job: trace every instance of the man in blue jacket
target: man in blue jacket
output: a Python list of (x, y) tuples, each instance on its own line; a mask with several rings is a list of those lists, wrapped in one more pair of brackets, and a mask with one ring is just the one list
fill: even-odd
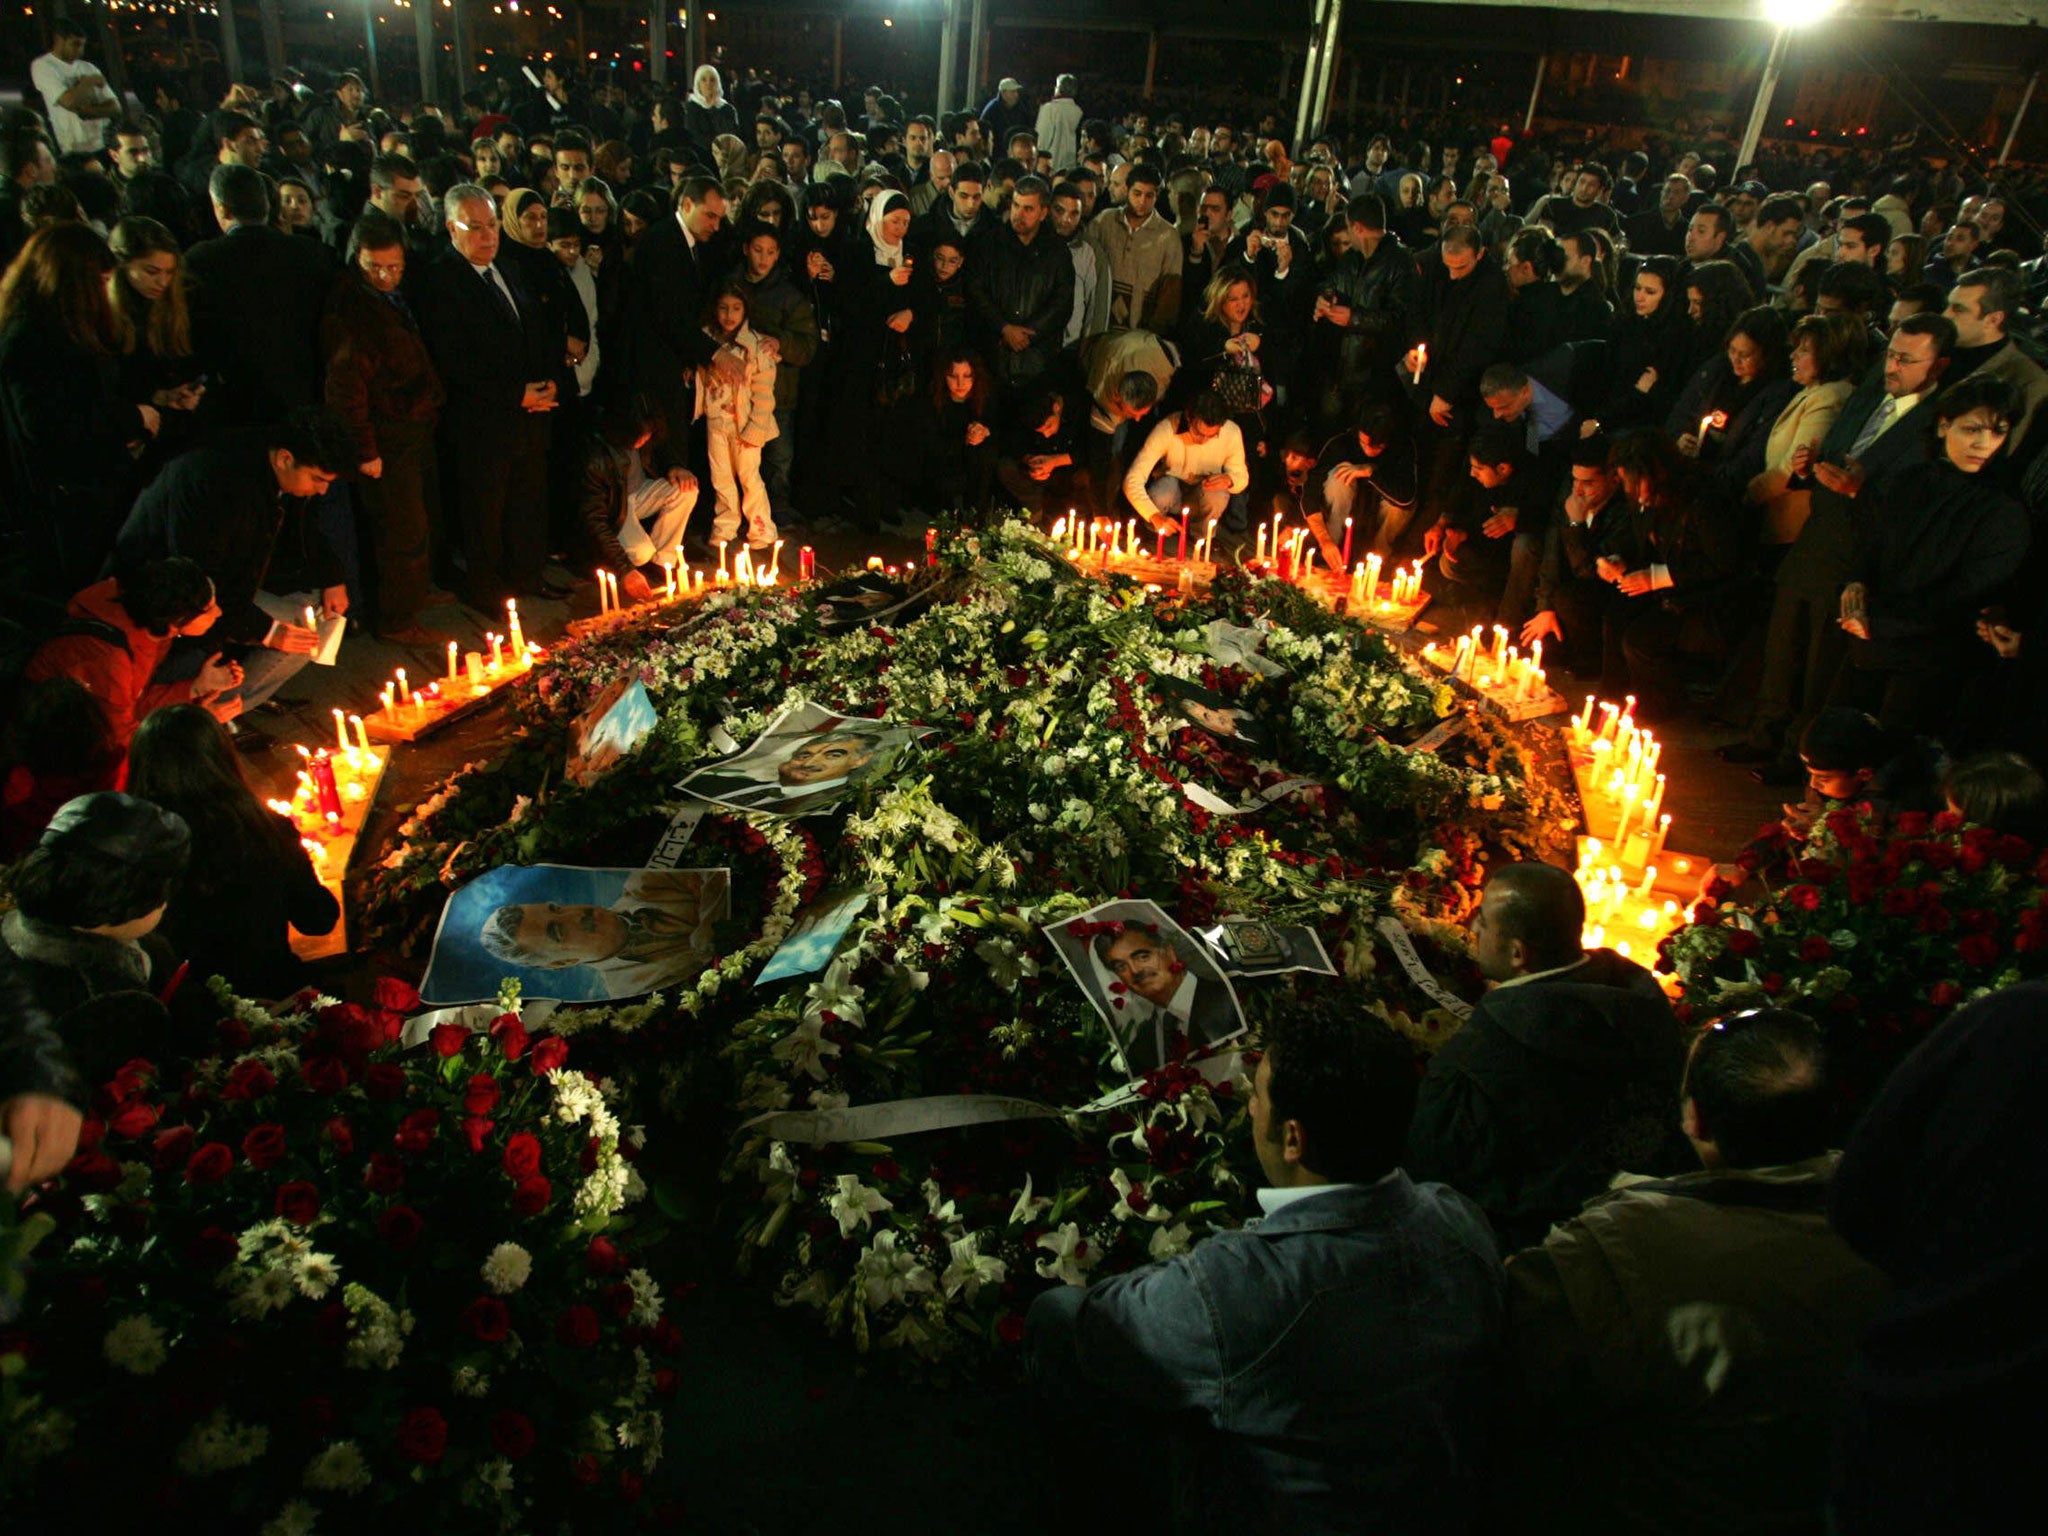
[(1176, 1415), (1205, 1430), (1199, 1495), (1206, 1528), (1300, 1533), (1458, 1531), (1471, 1527), (1478, 1506), (1490, 1381), (1502, 1327), (1504, 1282), (1492, 1238), (1478, 1209), (1447, 1187), (1415, 1184), (1396, 1166), (1417, 1089), (1412, 1051), (1379, 1021), (1325, 997), (1270, 1026), (1250, 1105), (1258, 1161), (1270, 1187), (1257, 1192), (1265, 1215), (1240, 1231), (1214, 1234), (1183, 1256), (1085, 1288), (1060, 1288), (1038, 1297), (1028, 1316), (1026, 1346), (1032, 1377), (1062, 1408), (1096, 1416)]

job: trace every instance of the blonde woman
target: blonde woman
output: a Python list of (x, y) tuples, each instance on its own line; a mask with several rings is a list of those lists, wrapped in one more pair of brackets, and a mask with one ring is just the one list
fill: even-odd
[(1849, 314), (1807, 316), (1793, 326), (1790, 337), (1792, 381), (1799, 389), (1774, 422), (1766, 442), (1764, 468), (1748, 483), (1745, 500), (1762, 508), (1761, 540), (1768, 546), (1788, 546), (1796, 539), (1810, 512), (1811, 487), (1793, 488), (1792, 481), (1810, 466), (1822, 442), (1852, 392), (1865, 360), (1866, 332), (1860, 320)]

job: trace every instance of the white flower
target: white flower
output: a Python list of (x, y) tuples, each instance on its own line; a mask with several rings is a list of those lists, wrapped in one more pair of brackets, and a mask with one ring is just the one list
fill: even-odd
[(369, 1465), (359, 1447), (352, 1441), (333, 1442), (308, 1460), (303, 1476), (304, 1486), (315, 1491), (355, 1494), (370, 1488), (373, 1478)]
[(1002, 1260), (978, 1253), (979, 1236), (970, 1234), (950, 1243), (951, 1260), (940, 1281), (948, 1299), (964, 1292), (966, 1301), (973, 1303), (982, 1285), (1000, 1285), (1006, 1277), (1007, 1268)]
[(297, 1259), (294, 1275), (296, 1287), (301, 1295), (316, 1300), (324, 1298), (340, 1280), (340, 1270), (334, 1256), (310, 1251)]
[(109, 1330), (103, 1339), (102, 1354), (109, 1364), (138, 1376), (153, 1375), (163, 1364), (167, 1356), (164, 1331), (147, 1315), (137, 1314), (122, 1319)]
[(531, 1275), (532, 1257), (521, 1245), (507, 1241), (496, 1245), (482, 1266), (481, 1275), (486, 1286), (497, 1295), (509, 1295), (520, 1289)]
[(823, 1019), (809, 1016), (792, 1033), (775, 1042), (771, 1049), (773, 1055), (791, 1068), (820, 1081), (826, 1078), (825, 1058), (838, 1056), (842, 1051), (839, 1045), (822, 1037)]
[(478, 1467), (478, 1482), (486, 1491), (496, 1494), (506, 1494), (512, 1492), (514, 1487), (514, 1477), (511, 1462), (499, 1456)]
[(1171, 1225), (1161, 1225), (1155, 1229), (1148, 1245), (1148, 1254), (1155, 1261), (1164, 1260), (1186, 1252), (1190, 1246), (1191, 1231), (1186, 1223), (1175, 1223)]
[(660, 1320), (661, 1304), (659, 1286), (649, 1273), (641, 1269), (634, 1269), (628, 1274), (627, 1281), (635, 1301), (627, 1319), (630, 1323), (640, 1326), (652, 1326)]
[(1135, 1185), (1121, 1169), (1114, 1169), (1110, 1177), (1119, 1197), (1111, 1213), (1120, 1222), (1134, 1217), (1158, 1223), (1165, 1223), (1171, 1214), (1154, 1203), (1146, 1203), (1142, 1211), (1128, 1203), (1134, 1192), (1144, 1199), (1143, 1186)]
[(1020, 953), (1016, 944), (1010, 940), (1001, 938), (988, 938), (977, 944), (974, 952), (988, 968), (992, 980), (1003, 989), (1015, 991), (1023, 977), (1038, 975), (1038, 962), (1031, 956)]
[(1041, 1278), (1059, 1280), (1067, 1285), (1080, 1286), (1087, 1284), (1087, 1272), (1099, 1262), (1099, 1255), (1091, 1247), (1076, 1223), (1069, 1222), (1062, 1225), (1056, 1233), (1041, 1235), (1036, 1246), (1047, 1250), (1054, 1257), (1036, 1262), (1036, 1271)]
[(921, 1184), (921, 1191), (932, 1221), (941, 1226), (955, 1225), (960, 1220), (954, 1201), (944, 1197), (936, 1181), (928, 1178)]
[(877, 1234), (869, 1249), (862, 1254), (856, 1266), (856, 1276), (862, 1281), (864, 1297), (869, 1310), (873, 1311), (908, 1294), (928, 1292), (934, 1287), (930, 1271), (919, 1262), (915, 1254), (897, 1250), (897, 1234), (890, 1229)]
[(191, 1430), (181, 1444), (176, 1456), (177, 1466), (188, 1476), (199, 1477), (246, 1466), (260, 1458), (268, 1448), (268, 1430), (262, 1426), (242, 1424), (234, 1420), (223, 1410), (218, 1410)]
[(873, 1214), (893, 1209), (892, 1203), (878, 1190), (865, 1186), (857, 1175), (843, 1174), (836, 1178), (836, 1190), (830, 1202), (830, 1211), (839, 1224), (842, 1236), (850, 1236), (855, 1227), (870, 1228)]
[(1027, 1173), (1026, 1183), (1009, 1217), (1009, 1222), (1014, 1225), (1029, 1225), (1054, 1204), (1051, 1199), (1034, 1197), (1032, 1191), (1032, 1176)]
[(243, 1316), (260, 1318), (287, 1305), (293, 1297), (295, 1288), (291, 1273), (282, 1264), (259, 1272), (252, 1276), (233, 1299), (232, 1308)]
[(311, 1536), (317, 1525), (318, 1510), (312, 1505), (300, 1500), (292, 1500), (283, 1505), (277, 1514), (260, 1528), (258, 1536)]

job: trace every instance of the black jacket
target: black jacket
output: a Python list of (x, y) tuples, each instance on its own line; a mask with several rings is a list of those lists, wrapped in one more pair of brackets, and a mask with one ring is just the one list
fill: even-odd
[(985, 260), (985, 254), (1000, 236), (1008, 233), (1002, 222), (984, 202), (966, 233), (961, 233), (954, 220), (950, 195), (943, 195), (922, 215), (915, 217), (905, 239), (906, 248), (912, 252), (921, 266), (927, 266), (931, 248), (943, 238), (958, 244), (966, 258), (965, 275), (971, 278)]
[[(1417, 306), (1419, 281), (1414, 259), (1389, 232), (1369, 260), (1354, 250), (1331, 266), (1320, 284), (1352, 311), (1337, 358), (1342, 379), (1353, 386), (1384, 381), (1389, 389), (1397, 363), (1419, 335)], [(1316, 322), (1318, 330), (1329, 323)]]
[[(1866, 475), (1860, 492), (1852, 498), (1815, 481), (1809, 515), (1779, 570), (1779, 586), (1797, 591), (1826, 606), (1835, 602), (1843, 585), (1852, 578), (1865, 499), (1880, 494), (1892, 478), (1927, 460), (1930, 442), (1926, 413), (1932, 402), (1924, 400), (1865, 449), (1857, 460)], [(1880, 364), (1849, 398), (1823, 440), (1817, 458), (1837, 466), (1846, 466), (1853, 446), (1886, 394)]]
[(153, 937), (138, 945), (28, 918), (16, 909), (0, 919), (0, 1103), (19, 1093), (38, 1093), (61, 1098), (84, 1110), (92, 1087), (109, 1079), (122, 1064), (138, 1054), (160, 1059), (169, 1041), (170, 1014), (156, 992), (173, 978), (168, 949)]
[(222, 638), (246, 644), (260, 643), (273, 620), (254, 600), (259, 588), (282, 592), (322, 589), (342, 582), (343, 570), (321, 533), (311, 502), (281, 494), (261, 435), (238, 435), (178, 457), (138, 497), (116, 540), (112, 568), (116, 574), (174, 554), (192, 559), (212, 578), (222, 614), (218, 632)]
[(108, 525), (119, 518), (130, 481), (129, 445), (149, 439), (136, 406), (123, 397), (117, 358), (92, 354), (72, 344), (59, 324), (26, 314), (0, 331), (0, 424), (5, 430), (8, 523), (40, 517), (73, 516), (87, 505)]
[(1463, 413), (1478, 407), (1478, 382), (1486, 367), (1501, 357), (1507, 332), (1509, 289), (1500, 266), (1483, 258), (1464, 279), (1453, 281), (1440, 259), (1424, 264), (1419, 293), (1420, 331), (1429, 349), (1418, 389), (1425, 403), (1432, 396), (1444, 398)]
[(1414, 1179), (1446, 1182), (1484, 1208), (1508, 1251), (1539, 1241), (1551, 1223), (1571, 1217), (1618, 1172), (1676, 1173), (1693, 1165), (1678, 1129), (1679, 1093), (1686, 1051), (1683, 1034), (1654, 978), (1645, 969), (1603, 948), (1571, 972), (1490, 991), (1460, 1031), (1432, 1057), (1422, 1082), (1403, 1165)]
[[(625, 519), (630, 450), (615, 448), (601, 436), (592, 435), (586, 443), (578, 487), (578, 513), (604, 568), (621, 575), (636, 568), (617, 537)], [(651, 478), (666, 474), (665, 455), (650, 454), (654, 466), (645, 471)]]
[[(1003, 229), (984, 251), (980, 262), (969, 266), (969, 299), (997, 380), (1008, 389), (1044, 379), (1059, 356), (1064, 329), (1072, 313), (1075, 276), (1072, 257), (1065, 243), (1043, 224), (1039, 234), (1028, 246), (1011, 230)], [(1013, 352), (999, 340), (1002, 326), (1015, 324), (1036, 332), (1026, 349)]]
[(414, 316), (399, 303), (372, 288), (359, 272), (351, 270), (335, 282), (320, 329), (325, 366), (324, 393), (326, 402), (347, 420), (357, 436), (358, 452), (364, 462), (380, 456), (377, 434), (378, 425), (389, 422), (432, 424), (446, 396)]
[(628, 366), (620, 372), (662, 405), (670, 441), (686, 440), (695, 410), (694, 370), (711, 361), (715, 346), (704, 330), (703, 310), (711, 292), (727, 271), (729, 241), (719, 237), (691, 249), (675, 216), (659, 219), (643, 233), (630, 256), (624, 290), (624, 321), (620, 333), (630, 341)]
[[(331, 932), (341, 916), (335, 897), (321, 884), (295, 831), (284, 818), (269, 818), (265, 838), (255, 846), (209, 847), (207, 840), (194, 840), (193, 861), (165, 913), (160, 931), (171, 948), (188, 964), (190, 983), (201, 984), (218, 973), (242, 996), (270, 1000), (287, 997), (307, 982), (307, 967), (291, 951), (289, 929), (315, 935)], [(231, 868), (221, 866), (224, 853), (235, 857)]]
[(321, 242), (282, 234), (265, 226), (244, 226), (190, 248), (184, 259), (192, 281), (193, 332), (199, 356), (212, 375), (205, 402), (210, 420), (231, 429), (281, 418), (291, 410), (321, 402), (324, 370), (319, 346), (320, 323), (338, 266), (334, 257)]
[(550, 349), (551, 330), (541, 302), (526, 289), (519, 270), (501, 260), (494, 264), (513, 294), (520, 318), (515, 326), (485, 278), (452, 246), (430, 265), (420, 295), (422, 329), (430, 355), (448, 394), (441, 424), (458, 432), (488, 432), (524, 418), (521, 404), (527, 385), (558, 378), (562, 355), (557, 334)]

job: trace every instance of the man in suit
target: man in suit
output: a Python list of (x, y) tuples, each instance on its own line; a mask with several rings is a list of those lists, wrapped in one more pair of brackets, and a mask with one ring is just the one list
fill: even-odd
[(888, 748), (910, 734), (899, 730), (867, 730), (845, 727), (803, 738), (775, 764), (774, 777), (765, 779), (734, 765), (701, 773), (686, 782), (689, 793), (737, 808), (758, 809), (781, 815), (804, 815), (826, 809), (849, 788), (872, 774), (884, 759)]
[[(1412, 1050), (1383, 1023), (1327, 995), (1287, 1010), (1268, 1024), (1250, 1101), (1254, 1149), (1267, 1186), (1256, 1193), (1264, 1216), (1185, 1248), (1185, 1226), (1131, 1194), (1132, 1222), (1151, 1222), (1158, 1263), (1087, 1286), (1091, 1252), (1071, 1223), (1040, 1239), (1039, 1274), (1060, 1279), (1031, 1304), (1024, 1339), (1029, 1372), (1081, 1449), (1109, 1434), (1155, 1469), (1178, 1462), (1196, 1470), (1179, 1494), (1203, 1501), (1206, 1528), (1243, 1531), (1460, 1530), (1475, 1528), (1482, 1496), (1471, 1469), (1485, 1465), (1496, 1353), (1502, 1343), (1505, 1281), (1491, 1234), (1472, 1203), (1444, 1186), (1412, 1182), (1397, 1163), (1416, 1092)], [(1199, 1456), (1175, 1457), (1141, 1439), (1181, 1430), (1190, 1420), (1204, 1428)]]
[(1127, 1067), (1134, 1074), (1158, 1069), (1170, 1058), (1169, 1034), (1184, 1035), (1196, 1049), (1240, 1032), (1244, 1024), (1230, 989), (1219, 977), (1198, 975), (1180, 954), (1174, 941), (1147, 923), (1127, 923), (1118, 933), (1098, 932), (1091, 941), (1093, 954), (1126, 991), (1114, 1001), (1128, 1005), (1117, 1011), (1113, 1025), (1123, 1044)]
[(695, 415), (695, 370), (717, 358), (717, 367), (733, 371), (735, 383), (743, 382), (744, 366), (719, 350), (704, 330), (703, 311), (709, 294), (731, 267), (729, 234), (724, 227), (726, 200), (719, 182), (711, 176), (691, 176), (678, 187), (673, 218), (656, 221), (645, 232), (629, 259), (625, 284), (626, 323), (620, 329), (632, 349), (631, 375), (635, 389), (651, 396), (661, 407), (671, 453), (679, 456)]
[(447, 392), (440, 459), (448, 482), (450, 520), (466, 557), (463, 597), (478, 611), (492, 615), (513, 595), (563, 596), (542, 580), (546, 546), (546, 454), (561, 358), (549, 356), (540, 302), (524, 290), (513, 270), (497, 265), (500, 229), (494, 202), (482, 187), (465, 183), (450, 189), (443, 206), (451, 245), (430, 267), (421, 291), (422, 328), (430, 355)]
[(217, 166), (207, 183), (214, 213), (225, 234), (193, 246), (184, 257), (193, 283), (192, 305), (195, 346), (211, 378), (206, 395), (207, 414), (224, 425), (236, 427), (280, 420), (291, 411), (321, 402), (324, 373), (319, 346), (320, 321), (338, 269), (335, 257), (322, 242), (283, 234), (270, 227), (270, 196), (260, 171), (237, 161)]
[(477, 936), (482, 949), (503, 962), (538, 969), (587, 968), (600, 981), (608, 998), (632, 997), (697, 976), (715, 959), (714, 926), (729, 913), (729, 880), (725, 870), (641, 870), (627, 876), (618, 898), (607, 907), (539, 902), (505, 904), (494, 910)]
[(1527, 861), (1505, 866), (1490, 877), (1470, 929), (1480, 970), (1494, 985), (1459, 1032), (1432, 1057), (1422, 1082), (1404, 1163), (1419, 1178), (1440, 1179), (1481, 1205), (1507, 1249), (1539, 1241), (1552, 1223), (1571, 1216), (1620, 1171), (1656, 1174), (1682, 1171), (1689, 1158), (1677, 1131), (1685, 1047), (1681, 1030), (1654, 976), (1608, 949), (1583, 949), (1584, 900), (1571, 874), (1555, 866)]
[(1817, 450), (1796, 449), (1791, 466), (1795, 480), (1810, 475), (1814, 484), (1809, 515), (1779, 571), (1765, 643), (1764, 664), (1749, 729), (1743, 739), (1720, 750), (1725, 761), (1757, 765), (1753, 773), (1765, 783), (1795, 785), (1806, 779), (1796, 752), (1805, 724), (1826, 702), (1847, 643), (1838, 623), (1840, 592), (1852, 574), (1857, 542), (1856, 498), (1866, 486), (1878, 484), (1926, 455), (1931, 434), (1922, 430), (1917, 408), (1936, 394), (1949, 373), (1957, 341), (1957, 325), (1944, 315), (1920, 314), (1901, 321), (1879, 366), (1852, 394)]

